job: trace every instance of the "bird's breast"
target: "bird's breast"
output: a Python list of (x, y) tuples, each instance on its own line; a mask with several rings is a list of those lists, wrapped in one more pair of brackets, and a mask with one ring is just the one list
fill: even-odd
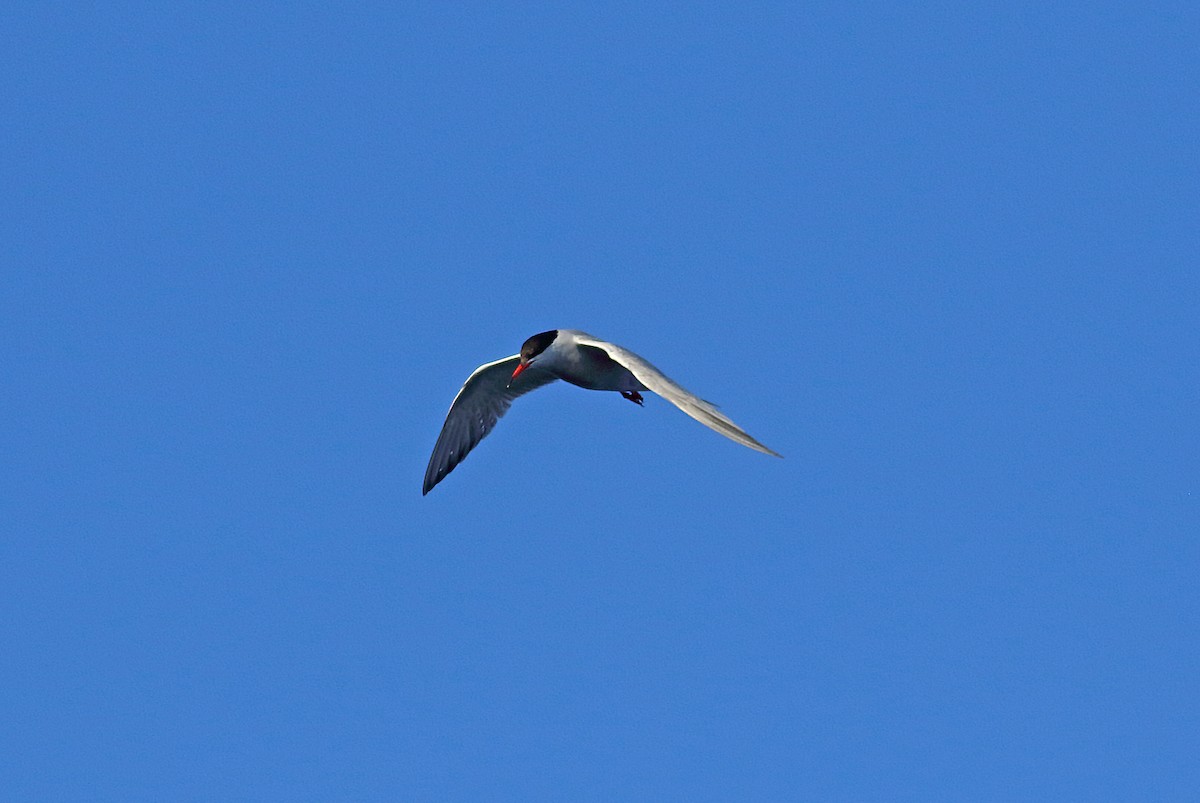
[(615, 361), (602, 349), (585, 345), (581, 345), (565, 354), (561, 355), (554, 368), (559, 378), (572, 384), (591, 390), (620, 391), (648, 390), (627, 368)]

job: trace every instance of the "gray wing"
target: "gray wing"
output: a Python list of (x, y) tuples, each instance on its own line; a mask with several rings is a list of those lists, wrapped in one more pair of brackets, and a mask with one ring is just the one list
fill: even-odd
[(617, 345), (603, 341), (585, 333), (576, 331), (574, 335), (579, 343), (602, 349), (614, 360), (626, 368), (647, 388), (665, 398), (691, 417), (728, 438), (755, 450), (778, 457), (782, 456), (759, 442), (739, 427), (714, 405), (690, 392), (664, 374), (660, 370), (638, 355)]
[(519, 361), (519, 354), (480, 366), (472, 373), (453, 401), (432, 454), (424, 477), (423, 496), (449, 474), (484, 437), (493, 429), (497, 422), (508, 410), (515, 398), (556, 380), (554, 375), (531, 367), (526, 370), (509, 386), (509, 380)]

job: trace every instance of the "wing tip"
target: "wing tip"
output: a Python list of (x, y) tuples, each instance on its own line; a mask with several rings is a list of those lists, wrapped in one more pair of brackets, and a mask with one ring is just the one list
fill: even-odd
[(748, 443), (743, 442), (743, 444), (754, 450), (767, 455), (782, 459), (784, 456), (754, 439), (749, 437), (750, 442)]
[(426, 476), (423, 482), (422, 491), (422, 497), (426, 496), (433, 489), (448, 475), (449, 471), (445, 471)]
[(430, 469), (425, 475), (422, 486), (422, 497), (426, 496), (429, 492), (441, 482), (449, 472), (447, 471), (441, 472), (437, 472)]

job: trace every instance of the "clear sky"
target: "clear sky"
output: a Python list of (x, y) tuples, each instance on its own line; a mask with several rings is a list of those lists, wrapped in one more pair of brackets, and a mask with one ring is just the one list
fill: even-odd
[[(13, 3), (0, 12), (0, 417), (0, 786), (6, 799), (1008, 800), (1194, 799), (1200, 784), (1200, 372), (1200, 16), (1194, 3), (615, 4)], [(424, 499), (420, 480), (450, 400), (476, 365), (514, 353), (529, 334), (576, 327), (634, 349), (784, 455), (779, 461), (720, 438), (655, 396), (644, 407), (559, 383), (522, 399), (466, 462)]]

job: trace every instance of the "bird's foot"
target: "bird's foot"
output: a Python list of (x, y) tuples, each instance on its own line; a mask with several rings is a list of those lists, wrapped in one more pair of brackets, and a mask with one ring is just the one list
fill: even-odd
[(637, 391), (620, 391), (622, 397), (641, 406), (644, 404), (643, 396)]

